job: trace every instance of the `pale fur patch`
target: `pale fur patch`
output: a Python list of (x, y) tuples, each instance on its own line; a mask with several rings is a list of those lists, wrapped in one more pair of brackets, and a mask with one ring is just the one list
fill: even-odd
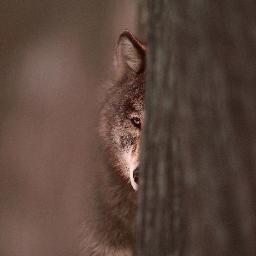
[(133, 155), (132, 150), (131, 150), (128, 152), (123, 153), (123, 157), (125, 162), (126, 162), (128, 168), (130, 181), (133, 188), (136, 192), (138, 189), (138, 184), (134, 181), (133, 174), (134, 170), (139, 166), (139, 160), (137, 156), (136, 158), (136, 154), (134, 154)]

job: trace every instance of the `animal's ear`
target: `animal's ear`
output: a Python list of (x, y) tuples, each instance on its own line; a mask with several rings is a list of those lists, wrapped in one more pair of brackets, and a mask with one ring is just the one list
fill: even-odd
[(132, 33), (128, 31), (124, 31), (120, 36), (118, 41), (116, 57), (118, 69), (121, 74), (121, 75), (128, 72), (133, 72), (137, 74), (142, 73), (145, 69), (146, 56), (146, 52), (145, 45), (136, 38)]

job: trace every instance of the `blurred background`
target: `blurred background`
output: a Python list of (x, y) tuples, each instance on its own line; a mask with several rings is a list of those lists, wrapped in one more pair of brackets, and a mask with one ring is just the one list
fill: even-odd
[(4, 0), (0, 4), (0, 228), (0, 256), (8, 256), (73, 255), (76, 244), (77, 227), (84, 213), (89, 210), (90, 189), (91, 179), (95, 178), (98, 165), (101, 164), (97, 141), (97, 120), (103, 83), (111, 77), (111, 68), (117, 40), (119, 35), (124, 29), (128, 29), (136, 34), (137, 28), (141, 26), (137, 18), (140, 11), (137, 0), (98, 0), (90, 1), (26, 0), (22, 1)]

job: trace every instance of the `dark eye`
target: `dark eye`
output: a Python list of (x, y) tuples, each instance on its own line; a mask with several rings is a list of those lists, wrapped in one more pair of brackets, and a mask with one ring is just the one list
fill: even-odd
[(131, 121), (133, 125), (137, 128), (141, 129), (141, 123), (140, 118), (136, 117), (132, 117), (134, 118), (131, 118)]

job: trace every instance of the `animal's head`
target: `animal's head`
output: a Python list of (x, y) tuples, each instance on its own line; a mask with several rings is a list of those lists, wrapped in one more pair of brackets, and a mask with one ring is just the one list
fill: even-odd
[(139, 181), (140, 153), (141, 136), (144, 123), (144, 98), (145, 70), (145, 46), (129, 32), (125, 31), (120, 36), (117, 47), (115, 69), (117, 80), (109, 91), (104, 105), (101, 114), (100, 130), (104, 143), (107, 154), (114, 169), (119, 172), (122, 177), (127, 179), (135, 190), (137, 190)]

